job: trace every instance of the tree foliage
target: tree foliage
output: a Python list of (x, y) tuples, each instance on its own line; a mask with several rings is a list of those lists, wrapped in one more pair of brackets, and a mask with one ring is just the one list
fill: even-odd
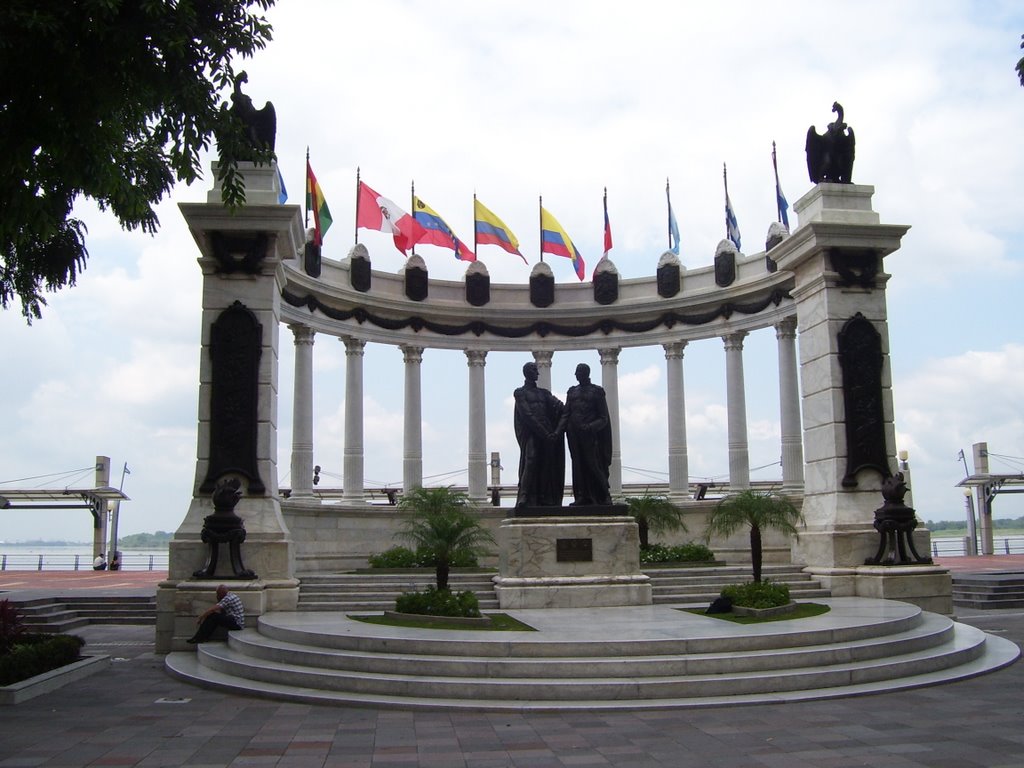
[[(1018, 74), (1022, 87), (1024, 87), (1024, 57), (1022, 57), (1017, 63), (1015, 68)], [(1022, 35), (1021, 49), (1024, 49), (1024, 35)]]
[(658, 534), (681, 530), (687, 530), (683, 517), (683, 511), (664, 496), (648, 494), (636, 497), (627, 497), (625, 501), (629, 508), (629, 513), (637, 522), (641, 549), (646, 549), (650, 546), (649, 541), (649, 531)]
[(467, 494), (446, 487), (433, 488), (417, 488), (403, 494), (398, 504), (400, 510), (410, 514), (397, 535), (415, 544), (417, 550), (427, 554), (435, 561), (436, 589), (448, 589), (448, 577), (453, 560), (464, 555), (483, 556), (489, 554), (486, 545), (495, 543), (492, 536), (466, 508), (468, 500)]
[(773, 493), (761, 493), (751, 490), (746, 490), (723, 498), (712, 511), (707, 524), (706, 536), (708, 540), (714, 535), (729, 536), (743, 528), (749, 528), (753, 576), (754, 582), (760, 582), (763, 558), (762, 531), (773, 529), (791, 535), (798, 535), (797, 525), (802, 523), (802, 515), (792, 503), (784, 497)]
[[(175, 181), (191, 182), (201, 175), (200, 154), (215, 136), (225, 162), (221, 170), (225, 203), (234, 207), (244, 202), (244, 187), (234, 159), (245, 150), (244, 130), (220, 96), (235, 83), (234, 58), (251, 56), (271, 39), (271, 27), (262, 15), (275, 0), (6, 0), (0, 7), (0, 134), (4, 156), (0, 168), (0, 304), (5, 308), (17, 298), (28, 321), (41, 316), (43, 293), (74, 284), (86, 263), (85, 224), (72, 213), (79, 196), (94, 200), (101, 210), (112, 212), (124, 229), (155, 233), (159, 223), (154, 207), (170, 190)], [(262, 152), (257, 159), (270, 160), (270, 152)]]

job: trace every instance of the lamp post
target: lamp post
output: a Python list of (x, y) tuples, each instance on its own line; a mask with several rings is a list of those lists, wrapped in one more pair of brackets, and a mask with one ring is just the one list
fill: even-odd
[(972, 557), (977, 556), (978, 552), (975, 517), (975, 512), (971, 487), (963, 487), (963, 493), (965, 498), (967, 526), (966, 549), (966, 555)]
[(909, 464), (909, 452), (906, 450), (900, 450), (898, 453), (898, 459), (899, 471), (903, 473), (904, 477), (904, 481), (907, 487), (907, 493), (905, 499), (906, 506), (913, 508), (913, 489), (911, 479), (911, 474)]

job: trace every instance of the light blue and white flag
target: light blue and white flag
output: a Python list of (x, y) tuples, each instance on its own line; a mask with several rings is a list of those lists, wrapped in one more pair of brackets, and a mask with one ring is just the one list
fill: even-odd
[(669, 184), (667, 180), (666, 185), (666, 195), (668, 207), (668, 220), (669, 248), (671, 252), (677, 256), (680, 254), (680, 234), (676, 218), (672, 207), (669, 190)]
[(736, 246), (737, 250), (741, 250), (741, 235), (736, 216), (732, 207), (728, 193), (726, 190), (725, 210), (727, 238)]

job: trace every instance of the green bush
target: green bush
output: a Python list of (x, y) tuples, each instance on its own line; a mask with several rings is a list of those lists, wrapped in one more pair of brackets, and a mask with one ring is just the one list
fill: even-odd
[(6, 654), (0, 655), (0, 685), (6, 686), (47, 672), (78, 660), (84, 641), (79, 636), (65, 635), (22, 635)]
[[(416, 567), (435, 568), (437, 564), (436, 559), (427, 552), (421, 549), (415, 551), (403, 546), (395, 546), (381, 553), (372, 555), (368, 559), (369, 567), (374, 568), (412, 568)], [(477, 557), (471, 552), (460, 551), (453, 554), (450, 565), (457, 568), (478, 567)]]
[(481, 617), (478, 601), (473, 591), (465, 591), (454, 593), (447, 589), (438, 589), (433, 586), (428, 586), (424, 592), (411, 592), (400, 595), (396, 601), (396, 612), (436, 616), (457, 617)]
[(650, 564), (672, 562), (706, 562), (714, 560), (714, 554), (707, 546), (693, 541), (682, 545), (672, 546), (654, 544), (640, 550), (640, 562)]
[(788, 585), (767, 581), (728, 585), (721, 590), (721, 596), (729, 598), (734, 606), (746, 607), (760, 609), (776, 607), (791, 603)]

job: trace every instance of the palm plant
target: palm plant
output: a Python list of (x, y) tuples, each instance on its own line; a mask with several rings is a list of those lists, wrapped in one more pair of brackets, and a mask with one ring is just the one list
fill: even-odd
[(683, 510), (669, 501), (665, 496), (646, 494), (641, 496), (625, 498), (630, 514), (638, 524), (640, 544), (641, 549), (647, 549), (649, 545), (649, 531), (658, 534), (681, 530), (685, 532), (687, 528), (683, 519)]
[(468, 495), (449, 487), (417, 488), (403, 494), (398, 504), (400, 510), (410, 514), (397, 535), (409, 541), (435, 561), (436, 589), (448, 589), (448, 580), (451, 564), (456, 558), (467, 555), (480, 556), (489, 554), (485, 545), (495, 543), (491, 535), (467, 509)]
[(762, 531), (774, 529), (794, 536), (798, 535), (797, 525), (804, 523), (800, 512), (786, 497), (773, 493), (759, 493), (748, 489), (724, 498), (712, 509), (705, 536), (708, 541), (714, 535), (729, 536), (744, 527), (750, 527), (750, 543), (754, 582), (761, 582), (762, 560)]

